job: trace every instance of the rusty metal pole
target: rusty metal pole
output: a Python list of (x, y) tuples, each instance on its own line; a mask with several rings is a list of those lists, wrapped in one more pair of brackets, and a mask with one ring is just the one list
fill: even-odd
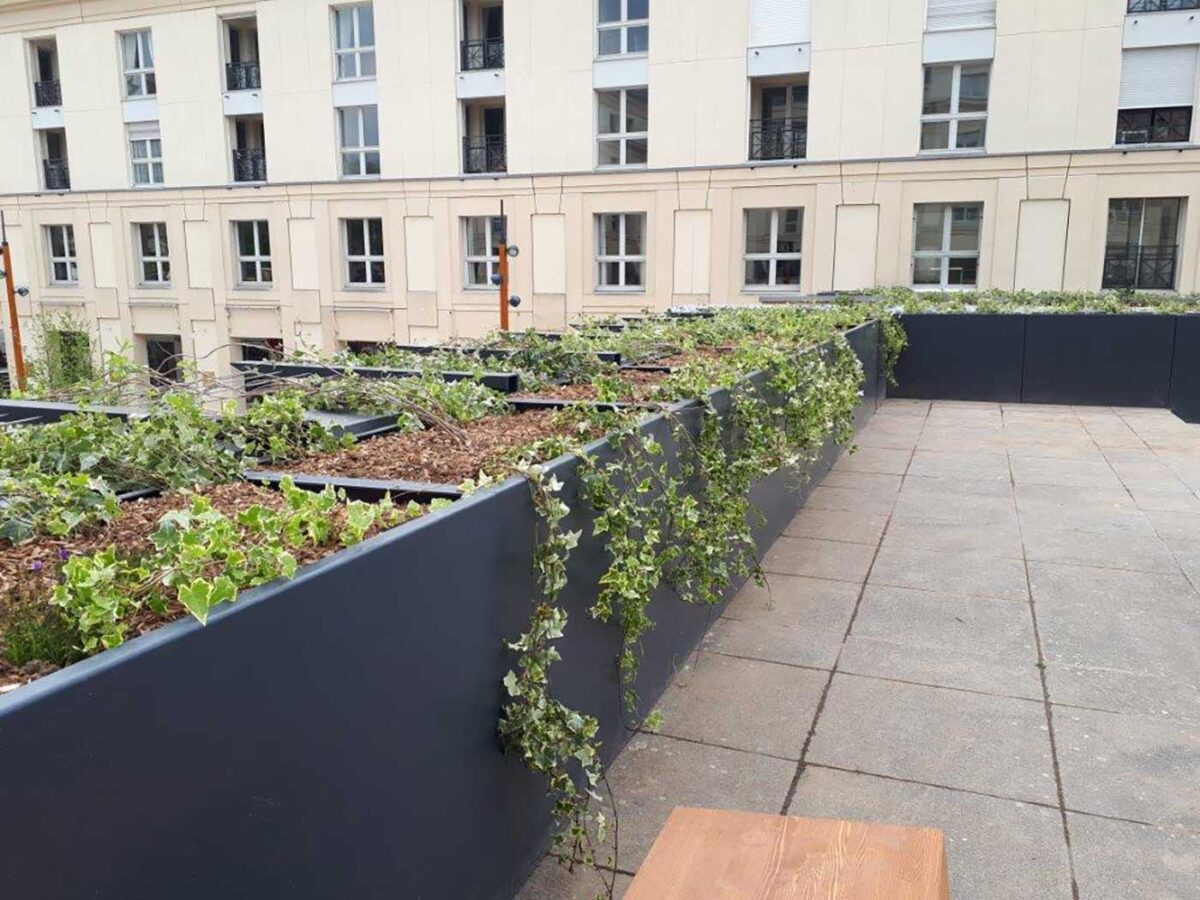
[(15, 285), (13, 273), (11, 252), (7, 237), (6, 223), (3, 212), (0, 210), (0, 256), (4, 270), (9, 318), (12, 335), (14, 374), (18, 390), (23, 391), (26, 385), (26, 375), (19, 321), (17, 310)]
[(498, 264), (500, 280), (499, 289), (500, 317), (500, 329), (506, 332), (510, 330), (509, 311), (509, 261), (507, 249), (507, 229), (504, 214), (504, 203), (501, 199), (500, 208), (500, 217), (504, 234), (498, 246), (499, 259)]

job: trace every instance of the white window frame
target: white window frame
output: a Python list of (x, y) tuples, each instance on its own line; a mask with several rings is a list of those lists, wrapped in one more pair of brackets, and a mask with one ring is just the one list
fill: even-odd
[[(491, 280), (499, 271), (500, 255), (492, 253), (492, 249), (497, 243), (495, 232), (496, 223), (499, 222), (503, 233), (507, 226), (506, 217), (496, 216), (471, 216), (462, 218), (464, 271), (463, 282), (465, 290), (497, 290), (498, 286)], [(485, 220), (485, 243), (486, 251), (484, 255), (471, 254), (470, 239), (472, 223), (480, 219)], [(472, 281), (472, 264), (484, 264), (486, 273), (485, 284)]]
[[(235, 283), (240, 288), (269, 288), (274, 286), (273, 276), (274, 270), (271, 254), (262, 250), (264, 233), (269, 247), (270, 222), (265, 219), (233, 220), (232, 225), (236, 272)], [(253, 253), (247, 255), (242, 252), (240, 237), (240, 228), (243, 224), (250, 226), (253, 237)], [(243, 279), (243, 264), (252, 265), (256, 279), (250, 280)], [(264, 278), (263, 274), (264, 265), (270, 268), (270, 278)]]
[[(130, 174), (132, 186), (136, 188), (154, 187), (165, 183), (165, 172), (162, 151), (162, 136), (157, 122), (130, 126), (127, 133), (127, 143), (130, 162)], [(143, 144), (146, 156), (140, 158), (135, 156), (134, 149), (137, 144)], [(138, 181), (138, 168), (145, 168), (147, 181)], [(159, 143), (159, 155), (154, 157), (152, 144), (155, 140)]]
[[(649, 157), (648, 131), (636, 132), (623, 131), (628, 123), (627, 109), (629, 92), (636, 90), (646, 91), (647, 96), (646, 117), (648, 130), (649, 122), (649, 87), (636, 86), (627, 88), (595, 90), (595, 101), (594, 120), (596, 124), (596, 165), (597, 169), (641, 168), (648, 165)], [(620, 101), (620, 113), (619, 117), (621, 132), (601, 132), (599, 122), (600, 98), (602, 94), (619, 93)], [(632, 140), (644, 140), (646, 144), (647, 162), (628, 163), (628, 143)], [(601, 143), (619, 141), (620, 155), (620, 163), (601, 163)]]
[[(376, 127), (377, 134), (379, 129), (378, 107), (375, 103), (359, 106), (337, 107), (339, 150), (339, 179), (372, 179), (381, 177), (381, 158), (379, 145), (368, 145), (365, 141), (365, 122), (366, 110), (375, 109)], [(368, 159), (371, 154), (375, 155), (380, 172), (368, 173)], [(357, 173), (346, 174), (346, 158), (353, 158), (357, 164)], [(352, 123), (355, 133), (348, 136), (346, 126), (348, 117), (352, 119)], [(356, 143), (348, 143), (351, 137)]]
[[(122, 72), (122, 95), (127, 99), (139, 99), (157, 96), (157, 81), (154, 60), (152, 29), (147, 28), (119, 33), (119, 50)], [(128, 68), (125, 54), (126, 40), (132, 38), (136, 46), (136, 52), (143, 65)], [(130, 91), (129, 80), (132, 76), (140, 86), (140, 91)], [(149, 80), (152, 75), (155, 80), (154, 91), (149, 90)], [(144, 64), (147, 58), (151, 59), (149, 65)]]
[[(989, 106), (992, 84), (991, 61), (980, 60), (951, 63), (926, 64), (922, 68), (922, 104), (921, 129), (923, 133), (925, 124), (948, 122), (948, 146), (940, 148), (919, 148), (919, 152), (925, 154), (952, 153), (986, 153), (987, 136), (986, 127), (989, 111), (959, 113), (962, 72), (964, 66), (979, 66), (986, 65), (988, 69), (988, 99)], [(927, 114), (923, 113), (925, 72), (929, 69), (943, 68), (952, 67), (950, 112), (942, 114)], [(985, 129), (983, 147), (957, 147), (958, 126), (959, 121), (984, 121)]]
[[(800, 276), (803, 274), (803, 251), (783, 253), (779, 252), (779, 223), (781, 214), (796, 211), (800, 213), (800, 239), (802, 247), (804, 232), (804, 207), (786, 207), (772, 208), (756, 207), (745, 209), (743, 216), (743, 258), (742, 275), (744, 292), (798, 292), (802, 289), (799, 281), (795, 284), (777, 284), (777, 262), (782, 261), (795, 261), (801, 263)], [(749, 219), (751, 213), (769, 211), (771, 215), (770, 246), (771, 250), (765, 253), (750, 252), (746, 248), (749, 237)], [(749, 284), (746, 280), (746, 263), (755, 261), (769, 261), (768, 283), (764, 285)]]
[[(980, 202), (966, 201), (945, 203), (914, 204), (912, 215), (913, 224), (912, 257), (910, 282), (915, 290), (973, 291), (978, 289), (983, 231), (984, 204)], [(977, 249), (973, 251), (957, 250), (950, 249), (954, 208), (975, 208), (979, 210), (979, 227), (977, 237)], [(942, 208), (942, 242), (940, 250), (917, 251), (916, 247), (917, 235), (917, 208), (924, 206), (934, 206)], [(952, 258), (976, 258), (976, 280), (974, 284), (950, 284), (949, 279), (950, 260)], [(940, 260), (940, 277), (939, 284), (917, 284), (916, 279), (916, 261), (922, 258)]]
[[(138, 282), (139, 286), (156, 288), (171, 285), (169, 246), (166, 223), (160, 222), (134, 223), (134, 231)], [(143, 229), (151, 229), (152, 253), (148, 255), (144, 250)], [(157, 276), (153, 279), (146, 279), (146, 265), (152, 266)]]
[[(386, 236), (383, 231), (383, 222), (381, 217), (368, 216), (364, 217), (342, 219), (342, 228), (343, 272), (345, 285), (348, 290), (380, 289), (386, 286), (387, 265), (384, 245), (377, 248), (371, 247), (369, 222), (377, 219), (380, 223), (381, 241), (386, 244)], [(361, 255), (350, 255), (350, 230), (354, 227), (361, 228), (365, 253)], [(366, 281), (352, 281), (351, 276), (351, 264), (357, 262), (365, 263)], [(373, 280), (372, 263), (381, 263), (384, 267), (384, 279), (379, 281)]]
[[(69, 224), (45, 225), (45, 234), (49, 281), (52, 286), (79, 286), (78, 254), (74, 239), (73, 225)], [(55, 255), (53, 237), (58, 232), (62, 237), (63, 255)], [(57, 278), (55, 269), (58, 264), (65, 267), (66, 278)]]
[[(377, 59), (376, 44), (362, 44), (360, 10), (368, 9), (372, 18), (372, 30), (376, 37), (373, 6), (372, 2), (333, 6), (331, 10), (331, 31), (335, 82), (374, 80), (377, 76)], [(344, 47), (339, 47), (338, 15), (343, 13), (351, 15), (352, 27), (351, 45)], [(353, 58), (353, 75), (343, 75), (341, 61), (343, 57)], [(371, 55), (373, 64), (371, 73), (363, 74), (363, 59), (367, 54)]]
[[(621, 10), (621, 19), (611, 22), (600, 22), (600, 0), (595, 0), (597, 21), (596, 36), (596, 59), (609, 59), (630, 56), (643, 56), (648, 54), (649, 36), (649, 18), (630, 19), (628, 10), (629, 0), (620, 0)], [(628, 51), (628, 36), (629, 28), (645, 27), (647, 31), (647, 50)], [(601, 36), (605, 31), (620, 31), (620, 50), (612, 53), (601, 53)], [(647, 0), (647, 13), (649, 13), (649, 0)]]
[[(595, 288), (598, 293), (645, 293), (646, 289), (647, 260), (645, 244), (648, 239), (647, 230), (648, 217), (645, 212), (606, 212), (595, 214), (594, 221), (596, 255)], [(619, 216), (619, 252), (615, 254), (605, 254), (604, 217)], [(627, 244), (627, 222), (630, 216), (641, 218), (641, 231), (643, 246), (640, 253), (630, 253)], [(641, 263), (641, 285), (630, 285), (626, 283), (626, 263)], [(620, 263), (618, 284), (604, 284), (604, 270), (607, 263)]]

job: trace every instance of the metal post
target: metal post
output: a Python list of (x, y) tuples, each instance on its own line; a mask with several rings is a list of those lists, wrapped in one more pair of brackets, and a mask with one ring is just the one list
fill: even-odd
[(507, 229), (504, 217), (504, 203), (501, 199), (500, 206), (500, 216), (504, 235), (498, 246), (499, 259), (498, 264), (500, 280), (499, 289), (500, 315), (500, 329), (506, 332), (510, 330), (509, 315), (509, 261), (507, 249)]
[(14, 373), (18, 390), (23, 391), (26, 385), (26, 376), (19, 321), (16, 304), (16, 295), (11, 254), (3, 211), (0, 211), (0, 254), (5, 275), (5, 283), (10, 324), (12, 335)]

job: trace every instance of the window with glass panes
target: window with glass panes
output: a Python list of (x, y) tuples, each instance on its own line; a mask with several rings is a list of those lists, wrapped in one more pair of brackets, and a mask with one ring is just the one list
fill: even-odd
[(122, 60), (126, 97), (132, 98), (156, 96), (156, 80), (151, 31), (147, 29), (137, 31), (122, 33), (120, 37)]
[(597, 92), (598, 128), (598, 165), (602, 167), (646, 165), (648, 157), (648, 90), (644, 88), (625, 89)]
[(383, 286), (386, 282), (382, 219), (378, 218), (343, 219), (346, 283), (350, 286)]
[(972, 287), (977, 286), (983, 205), (978, 203), (965, 204), (917, 204), (914, 208), (913, 284), (917, 286), (950, 287)]
[(492, 278), (498, 273), (499, 259), (499, 245), (504, 239), (506, 223), (505, 217), (468, 217), (463, 219), (464, 234), (465, 286), (471, 288), (495, 288)]
[(180, 366), (182, 359), (182, 349), (181, 340), (178, 335), (159, 335), (155, 336), (143, 336), (147, 367), (153, 372), (152, 383), (158, 387), (167, 387), (180, 381), (182, 377)]
[(1184, 200), (1178, 197), (1154, 198), (1112, 198), (1109, 203), (1102, 287), (1106, 289), (1175, 290), (1179, 248), (1179, 232)]
[(129, 135), (132, 179), (134, 187), (164, 184), (164, 172), (161, 136), (156, 122), (152, 125), (130, 126)]
[(47, 225), (45, 229), (48, 255), (50, 280), (52, 284), (78, 284), (78, 266), (73, 227), (72, 225)]
[(368, 3), (334, 8), (333, 17), (335, 68), (336, 80), (348, 80), (374, 78), (376, 73), (375, 37), (372, 5)]
[(649, 31), (648, 26), (649, 0), (598, 0), (598, 35), (597, 56), (606, 56), (643, 53), (648, 52)]
[(170, 265), (167, 228), (165, 223), (141, 223), (134, 226), (136, 234), (138, 256), (137, 260), (139, 283), (145, 285), (161, 285), (170, 283)]
[(341, 164), (342, 177), (366, 177), (380, 174), (378, 106), (342, 107), (337, 110), (339, 123)]
[(803, 210), (799, 208), (778, 209), (749, 209), (745, 211), (745, 286), (750, 289), (770, 289), (799, 290), (800, 286)]
[(925, 66), (921, 127), (921, 150), (985, 149), (990, 70), (990, 62)]
[(259, 286), (272, 284), (273, 280), (269, 228), (269, 223), (265, 220), (254, 220), (234, 222), (234, 235), (237, 258), (237, 275), (239, 284), (246, 286)]
[(645, 291), (645, 213), (605, 213), (596, 215), (597, 254), (597, 289), (604, 290)]

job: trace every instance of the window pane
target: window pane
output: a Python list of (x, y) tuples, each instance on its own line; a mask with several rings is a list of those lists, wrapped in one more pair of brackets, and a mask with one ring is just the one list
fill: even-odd
[(385, 283), (385, 265), (383, 261), (375, 261), (370, 263), (371, 279), (372, 283), (381, 284)]
[(939, 285), (941, 281), (941, 258), (922, 257), (914, 259), (914, 285)]
[(979, 236), (981, 217), (981, 210), (978, 206), (953, 207), (950, 238), (950, 250), (964, 250), (979, 251)]
[(149, 168), (146, 164), (135, 164), (133, 168), (134, 184), (148, 184), (150, 179)]
[(375, 77), (376, 73), (376, 55), (374, 51), (367, 51), (359, 54), (359, 76), (366, 78)]
[(165, 224), (154, 225), (154, 231), (158, 239), (158, 251), (161, 256), (169, 256), (168, 238)]
[(63, 229), (56, 227), (49, 228), (49, 234), (51, 250), (51, 256), (60, 257), (64, 256)]
[(621, 0), (599, 0), (599, 22), (604, 23), (621, 21)]
[(128, 71), (139, 67), (138, 62), (139, 57), (136, 36), (134, 33), (126, 33), (121, 36), (124, 69)]
[(507, 226), (505, 217), (491, 217), (491, 245), (489, 249), (491, 256), (499, 256), (499, 244), (506, 241)]
[(161, 280), (165, 283), (169, 283), (171, 270), (169, 259), (160, 263), (161, 275)]
[(156, 75), (152, 72), (144, 74), (145, 87), (147, 95), (156, 95)]
[(601, 245), (602, 255), (609, 256), (619, 255), (621, 251), (620, 244), (620, 216), (615, 214), (607, 214), (600, 217), (601, 221)]
[(367, 175), (379, 175), (381, 171), (380, 154), (375, 151), (365, 153), (365, 167)]
[(152, 177), (152, 183), (162, 184), (164, 180), (163, 167), (161, 163), (155, 163), (151, 165)]
[(382, 255), (383, 251), (383, 242), (382, 219), (367, 219), (369, 240), (369, 252), (373, 255)]
[(141, 85), (141, 79), (137, 76), (126, 76), (125, 82), (126, 84), (126, 96), (133, 97), (140, 96), (142, 92)]
[(252, 283), (257, 282), (257, 268), (253, 262), (242, 262), (240, 265), (240, 281), (244, 283)]
[(63, 230), (65, 235), (67, 256), (71, 257), (75, 257), (75, 247), (73, 226), (66, 226)]
[(626, 157), (625, 164), (632, 165), (646, 164), (648, 157), (648, 143), (646, 139), (632, 139), (627, 141), (626, 146)]
[(337, 78), (343, 79), (356, 77), (357, 72), (356, 65), (356, 56), (353, 54), (342, 54), (337, 57)]
[(600, 284), (603, 286), (619, 286), (620, 282), (620, 276), (621, 264), (617, 262), (605, 262), (600, 267)]
[(369, 4), (357, 8), (357, 13), (359, 29), (359, 46), (375, 46), (375, 39), (373, 15), (373, 6)]
[(989, 66), (984, 63), (974, 65), (962, 65), (958, 112), (985, 112), (987, 107), (989, 88)]
[(639, 287), (643, 286), (643, 262), (630, 262), (625, 264), (625, 285), (629, 287)]
[(268, 222), (264, 221), (256, 223), (259, 242), (259, 251), (261, 255), (266, 256), (270, 255), (271, 251), (270, 244), (270, 231)]
[(247, 222), (238, 222), (235, 226), (236, 241), (239, 255), (244, 256), (254, 255), (255, 249), (253, 237), (253, 223)]
[(358, 110), (354, 108), (339, 108), (338, 112), (341, 147), (346, 148), (359, 146)]
[(158, 281), (158, 278), (156, 266), (152, 263), (147, 262), (142, 265), (142, 283), (152, 283)]
[(927, 66), (924, 73), (923, 114), (946, 114), (951, 111), (950, 106), (953, 76), (953, 66)]
[(959, 120), (957, 126), (957, 149), (976, 149), (985, 147), (986, 131), (986, 119), (976, 120)]
[(939, 251), (943, 249), (944, 207), (934, 204), (923, 204), (915, 206), (915, 249), (919, 251)]
[(648, 132), (648, 91), (644, 89), (634, 89), (626, 91), (626, 126), (625, 131), (631, 133)]
[(341, 173), (345, 176), (355, 176), (363, 174), (362, 169), (362, 159), (361, 154), (353, 151), (348, 153), (343, 153), (342, 158), (343, 164)]
[(628, 214), (625, 218), (625, 240), (624, 255), (644, 255), (643, 215)]
[(353, 9), (337, 9), (334, 14), (335, 21), (336, 48), (343, 49), (353, 46)]
[(631, 20), (647, 19), (649, 14), (649, 0), (628, 0), (627, 7), (627, 18)]
[(635, 26), (627, 29), (627, 53), (642, 53), (648, 51), (648, 26)]
[(146, 257), (154, 255), (154, 231), (153, 226), (146, 224), (138, 225), (140, 240), (140, 246), (142, 255)]
[(480, 262), (468, 263), (468, 284), (472, 286), (491, 286), (488, 277), (487, 264)]
[(746, 254), (771, 253), (771, 210), (750, 209), (746, 211)]
[(147, 154), (147, 142), (142, 140), (133, 140), (131, 143), (131, 154), (134, 159), (145, 159)]
[(367, 106), (362, 108), (363, 134), (363, 146), (379, 147), (378, 106)]
[(949, 261), (948, 276), (948, 284), (956, 286), (974, 286), (977, 282), (978, 257), (951, 257)]
[(151, 158), (161, 158), (161, 140), (156, 138), (149, 139), (149, 154)]
[(798, 209), (786, 209), (779, 211), (778, 237), (776, 251), (780, 253), (801, 253), (802, 225), (802, 211)]
[(745, 260), (745, 284), (749, 286), (769, 286), (769, 277), (770, 265), (768, 260)]
[(621, 161), (620, 153), (621, 141), (608, 140), (610, 141), (599, 141), (598, 164), (602, 166), (613, 165), (619, 165)]
[(366, 283), (366, 279), (367, 267), (365, 262), (359, 262), (353, 261), (349, 263), (349, 283), (356, 284)]
[(270, 261), (265, 261), (260, 265), (261, 273), (261, 281), (265, 283), (270, 283), (273, 281), (272, 268)]
[(1177, 228), (1180, 206), (1180, 201), (1174, 197), (1166, 199), (1150, 199), (1145, 201), (1144, 216), (1144, 225), (1141, 243), (1145, 246), (1150, 247), (1176, 244)]
[(612, 134), (620, 132), (621, 115), (620, 110), (620, 91), (605, 91), (597, 93), (598, 103), (598, 134)]
[(921, 150), (928, 150), (949, 149), (949, 122), (923, 122), (921, 132)]
[(1142, 201), (1129, 199), (1114, 199), (1110, 201), (1107, 230), (1107, 243), (1112, 244), (1133, 244), (1137, 242), (1140, 232)]
[(781, 286), (799, 286), (800, 282), (801, 260), (778, 260), (776, 264), (776, 285)]
[(347, 251), (350, 256), (364, 256), (366, 252), (364, 240), (363, 220), (346, 220)]
[(147, 31), (141, 33), (140, 40), (142, 56), (142, 64), (144, 68), (153, 68), (154, 64), (152, 33)]
[(601, 30), (599, 33), (599, 55), (612, 55), (621, 53), (621, 28)]
[(486, 220), (480, 216), (467, 219), (466, 239), (466, 252), (468, 256), (485, 256), (486, 238)]

